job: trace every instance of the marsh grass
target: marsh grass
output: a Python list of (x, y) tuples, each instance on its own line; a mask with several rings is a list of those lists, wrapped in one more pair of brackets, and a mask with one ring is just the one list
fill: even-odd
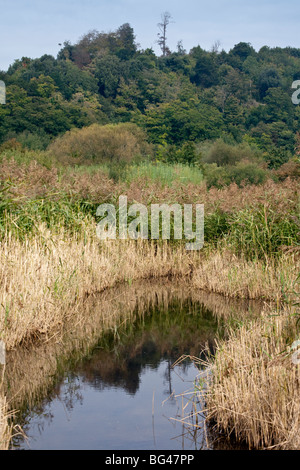
[[(67, 311), (88, 292), (103, 290), (125, 280), (172, 275), (189, 276), (192, 286), (233, 297), (281, 301), (284, 289), (295, 281), (298, 260), (297, 241), (299, 230), (297, 189), (294, 183), (268, 184), (264, 187), (246, 188), (242, 190), (234, 186), (221, 191), (213, 190), (207, 191), (204, 186), (174, 185), (165, 191), (160, 185), (152, 184), (143, 187), (141, 192), (140, 180), (133, 181), (129, 187), (117, 184), (107, 178), (103, 172), (95, 171), (88, 174), (73, 170), (61, 175), (57, 169), (47, 169), (34, 162), (22, 166), (13, 160), (3, 160), (1, 166), (0, 233), (1, 242), (0, 287), (1, 335), (5, 337), (10, 348), (27, 338), (46, 334), (62, 322)], [(176, 201), (177, 196), (188, 202), (188, 196), (194, 201), (204, 202), (207, 209), (205, 223), (205, 248), (199, 253), (187, 253), (183, 243), (167, 243), (163, 241), (100, 242), (96, 237), (96, 209), (99, 202), (114, 201), (127, 188), (129, 201), (139, 201), (148, 204), (161, 195), (163, 201)], [(287, 244), (294, 251), (289, 255), (279, 249)]]
[[(10, 440), (11, 442), (12, 432), (12, 428), (9, 423), (9, 420), (11, 416), (11, 414), (9, 411), (6, 399), (2, 394), (0, 397), (0, 449), (1, 451), (6, 450), (9, 448)], [(1, 387), (2, 389), (2, 384)]]
[[(217, 428), (246, 441), (250, 447), (299, 448), (299, 368), (291, 367), (288, 356), (281, 356), (291, 340), (299, 313), (283, 309), (297, 304), (296, 294), (299, 269), (299, 182), (287, 179), (279, 184), (269, 181), (262, 185), (240, 188), (234, 185), (219, 189), (215, 188), (208, 189), (192, 168), (140, 165), (141, 174), (127, 175), (128, 179), (115, 181), (109, 177), (109, 169), (92, 167), (88, 171), (78, 168), (60, 168), (31, 160), (15, 161), (13, 157), (0, 160), (0, 332), (8, 350), (30, 343), (46, 342), (57, 335), (75, 312), (80, 312), (85, 300), (90, 296), (122, 283), (130, 283), (139, 279), (180, 277), (187, 279), (191, 287), (221, 294), (229, 298), (260, 299), (273, 302), (277, 305), (276, 317), (265, 315), (250, 325), (248, 321), (238, 321), (230, 333), (228, 341), (219, 344), (212, 371), (213, 380), (208, 397), (208, 416), (217, 423)], [(188, 253), (181, 244), (145, 241), (118, 241), (100, 242), (96, 237), (96, 207), (103, 202), (115, 202), (121, 194), (128, 194), (128, 200), (148, 204), (154, 202), (205, 203), (205, 248), (199, 253)], [(5, 416), (6, 405), (4, 400), (2, 407)]]
[(109, 178), (107, 169), (94, 167), (90, 170), (70, 169), (61, 172), (57, 168), (47, 169), (35, 162), (22, 165), (13, 160), (3, 160), (0, 166), (0, 237), (7, 233), (11, 233), (22, 238), (30, 233), (35, 233), (37, 227), (43, 223), (54, 232), (59, 231), (61, 227), (69, 231), (71, 236), (76, 232), (81, 232), (85, 220), (95, 221), (97, 206), (104, 202), (116, 204), (120, 195), (127, 195), (129, 204), (139, 202), (149, 206), (153, 203), (205, 204), (205, 244), (216, 246), (224, 239), (237, 256), (243, 256), (249, 259), (266, 259), (280, 255), (283, 247), (294, 247), (299, 249), (300, 224), (299, 219), (299, 194), (297, 182), (288, 181), (277, 184), (269, 182), (262, 186), (239, 188), (235, 185), (219, 190), (213, 189), (207, 190), (203, 182), (199, 185), (185, 180), (184, 170), (195, 171), (195, 169), (167, 165), (166, 177), (162, 176), (158, 165), (158, 179), (152, 178), (150, 168), (145, 164), (146, 171), (142, 176), (134, 172), (130, 181), (117, 183)]
[(214, 422), (217, 429), (240, 441), (245, 441), (250, 448), (259, 449), (285, 449), (294, 450), (299, 449), (300, 403), (300, 366), (292, 363), (291, 354), (289, 348), (297, 336), (297, 330), (294, 322), (286, 311), (280, 313), (270, 311), (264, 313), (261, 319), (231, 331), (229, 339), (224, 343), (219, 344), (211, 368), (211, 380), (208, 392), (206, 396), (206, 415), (208, 420)]
[(194, 268), (193, 275), (191, 282), (194, 287), (221, 294), (227, 297), (232, 298), (259, 299), (274, 302), (278, 304), (285, 302), (287, 292), (294, 288), (299, 272), (299, 258), (297, 252), (289, 255), (283, 255), (279, 258), (259, 259), (248, 259), (242, 256), (237, 256), (231, 249), (230, 245), (224, 244), (217, 249), (208, 249), (201, 260), (198, 266)]
[(272, 257), (279, 253), (280, 248), (286, 246), (298, 246), (300, 250), (299, 239), (300, 229), (298, 213), (300, 207), (296, 205), (291, 204), (289, 212), (283, 213), (270, 202), (264, 204), (260, 204), (254, 208), (249, 207), (235, 213), (230, 216), (228, 221), (230, 228), (228, 231), (227, 243), (234, 248), (235, 252), (240, 256), (244, 256), (248, 259), (258, 258), (259, 259)]
[(98, 292), (122, 282), (144, 278), (152, 278), (182, 275), (189, 271), (189, 263), (190, 257), (184, 249), (178, 248), (175, 253), (167, 243), (156, 245), (146, 242), (124, 241), (100, 242), (94, 232), (95, 226), (86, 223), (81, 234), (75, 234), (72, 238), (62, 227), (60, 233), (55, 234), (44, 225), (39, 226), (35, 236), (20, 240), (11, 235), (2, 240), (0, 255), (0, 278), (1, 282), (0, 303), (0, 325), (1, 337), (5, 342), (8, 350), (29, 339), (47, 338), (63, 324), (65, 320), (87, 295)]
[(164, 186), (171, 186), (174, 181), (177, 181), (183, 184), (190, 184), (197, 185), (202, 184), (204, 179), (202, 171), (197, 167), (181, 164), (169, 164), (161, 162), (154, 163), (150, 162), (148, 163), (141, 163), (138, 165), (133, 165), (127, 170), (126, 179), (126, 183), (131, 183), (137, 179), (142, 178), (148, 179), (149, 181), (161, 183)]

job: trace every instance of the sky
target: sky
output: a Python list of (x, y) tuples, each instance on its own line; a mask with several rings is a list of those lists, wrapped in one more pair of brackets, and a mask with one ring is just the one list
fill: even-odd
[(157, 43), (158, 24), (161, 20), (161, 15), (167, 11), (172, 15), (172, 22), (168, 27), (167, 36), (169, 49), (176, 51), (179, 40), (188, 53), (192, 47), (199, 45), (209, 51), (217, 40), (221, 43), (221, 49), (228, 51), (240, 42), (248, 42), (257, 50), (266, 45), (270, 47), (284, 47), (288, 46), (300, 48), (299, 22), (300, 18), (300, 0), (146, 0), (0, 0), (0, 70), (7, 70), (10, 64), (23, 57), (36, 58), (48, 53), (56, 57), (61, 47), (58, 44), (68, 40), (75, 44), (82, 36), (92, 30), (103, 32), (113, 31), (125, 23), (129, 23), (134, 30), (137, 42), (142, 49), (153, 48), (156, 53), (160, 53)]

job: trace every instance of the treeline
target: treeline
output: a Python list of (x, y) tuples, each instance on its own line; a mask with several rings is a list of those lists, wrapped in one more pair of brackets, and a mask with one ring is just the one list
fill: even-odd
[[(15, 138), (23, 146), (36, 150), (46, 149), (55, 138), (74, 128), (80, 128), (97, 123), (103, 125), (129, 122), (138, 126), (146, 133), (148, 141), (155, 149), (157, 158), (169, 162), (177, 161), (191, 163), (205, 155), (205, 145), (219, 140), (223, 145), (247, 146), (271, 168), (277, 168), (292, 159), (297, 151), (297, 134), (299, 130), (300, 108), (292, 103), (292, 82), (300, 78), (300, 48), (270, 48), (266, 46), (257, 51), (249, 44), (242, 42), (234, 46), (228, 53), (213, 46), (212, 51), (206, 51), (198, 45), (187, 52), (179, 41), (176, 52), (165, 48), (162, 56), (156, 55), (152, 49), (140, 50), (131, 26), (125, 23), (116, 31), (107, 33), (89, 32), (75, 44), (65, 41), (56, 59), (48, 54), (37, 59), (23, 58), (14, 62), (6, 72), (0, 72), (0, 79), (5, 81), (7, 89), (7, 105), (0, 107), (0, 144)], [(223, 163), (215, 161), (218, 167)]]

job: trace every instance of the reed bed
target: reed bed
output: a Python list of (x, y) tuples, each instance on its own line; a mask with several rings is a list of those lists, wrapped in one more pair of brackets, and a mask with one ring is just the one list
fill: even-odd
[(260, 320), (256, 320), (247, 325), (241, 325), (239, 329), (232, 330), (228, 340), (219, 344), (211, 368), (211, 380), (206, 398), (206, 414), (207, 420), (214, 423), (216, 429), (237, 440), (246, 443), (250, 449), (278, 449), (299, 450), (300, 446), (299, 428), (300, 424), (300, 365), (293, 363), (290, 347), (297, 337), (296, 325), (294, 320), (287, 311), (281, 313), (269, 311), (264, 313)]
[(86, 225), (84, 235), (70, 238), (63, 228), (59, 234), (54, 234), (44, 226), (40, 226), (38, 235), (21, 241), (13, 237), (9, 237), (1, 242), (0, 257), (0, 280), (1, 284), (0, 299), (1, 312), (0, 321), (1, 338), (5, 343), (8, 350), (29, 339), (47, 338), (61, 326), (74, 310), (87, 296), (114, 286), (118, 283), (127, 282), (145, 278), (157, 278), (165, 276), (179, 276), (189, 269), (189, 261), (190, 257), (184, 249), (177, 249), (176, 253), (166, 244), (155, 245), (144, 242), (125, 241), (121, 243), (118, 241), (100, 242), (94, 233), (96, 227)]
[(259, 259), (255, 259), (250, 260), (244, 257), (238, 256), (232, 252), (231, 247), (225, 244), (222, 248), (217, 249), (205, 254), (194, 270), (191, 282), (194, 287), (221, 294), (227, 297), (232, 298), (258, 299), (266, 301), (270, 301), (279, 304), (285, 299), (286, 293), (293, 289), (298, 277), (300, 265), (298, 251), (284, 254), (278, 258)]
[(123, 282), (128, 283), (139, 279), (173, 277), (188, 278), (191, 287), (221, 294), (233, 298), (262, 299), (281, 302), (287, 288), (295, 281), (299, 264), (291, 257), (283, 257), (267, 266), (261, 261), (248, 261), (239, 259), (234, 255), (224, 252), (212, 255), (187, 252), (182, 245), (174, 247), (166, 243), (154, 244), (144, 241), (118, 241), (102, 242), (97, 239), (94, 232), (95, 226), (86, 224), (84, 234), (71, 237), (63, 228), (60, 233), (54, 234), (43, 225), (39, 227), (39, 233), (22, 241), (9, 236), (1, 242), (0, 257), (0, 307), (1, 311), (0, 322), (1, 339), (5, 341), (7, 349), (14, 348), (26, 340), (51, 336), (65, 321), (88, 295), (99, 292)]
[(8, 422), (8, 418), (10, 417), (10, 413), (8, 407), (5, 396), (4, 397), (1, 393), (0, 400), (0, 449), (1, 451), (6, 450), (9, 448), (10, 440), (11, 442), (12, 433), (12, 429)]
[[(173, 171), (170, 185), (159, 174), (149, 175), (145, 172), (124, 181), (113, 181), (103, 167), (86, 172), (70, 168), (47, 167), (30, 159), (24, 163), (1, 156), (0, 167), (0, 338), (6, 343), (7, 350), (15, 349), (27, 342), (49, 341), (59, 333), (75, 312), (79, 312), (84, 300), (91, 295), (122, 283), (130, 283), (140, 279), (181, 277), (196, 291), (200, 289), (221, 294), (229, 298), (256, 299), (275, 302), (278, 307), (276, 320), (266, 314), (252, 324), (242, 322), (240, 328), (231, 332), (228, 341), (220, 343), (213, 366), (213, 380), (208, 397), (209, 417), (217, 422), (217, 428), (246, 441), (251, 448), (300, 448), (296, 430), (299, 425), (299, 367), (292, 367), (288, 357), (280, 355), (287, 348), (287, 321), (291, 316), (280, 310), (296, 281), (299, 270), (299, 181), (288, 178), (278, 184), (269, 179), (263, 185), (239, 187), (234, 184), (227, 187), (207, 189), (205, 182), (184, 180)], [(153, 203), (201, 203), (205, 205), (205, 248), (199, 253), (188, 253), (181, 244), (144, 241), (119, 241), (101, 242), (96, 238), (96, 207), (103, 202), (116, 202), (119, 195), (128, 195), (128, 202)], [(4, 399), (1, 403), (2, 414), (0, 418), (4, 447), (10, 430), (4, 426), (7, 406)], [(295, 327), (289, 323), (289, 332)]]

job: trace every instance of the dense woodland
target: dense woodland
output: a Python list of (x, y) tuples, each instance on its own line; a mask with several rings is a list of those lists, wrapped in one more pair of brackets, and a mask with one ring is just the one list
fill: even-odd
[[(243, 149), (247, 157), (255, 155), (257, 159), (270, 169), (275, 170), (295, 157), (299, 150), (300, 108), (292, 103), (292, 82), (300, 78), (300, 48), (271, 48), (265, 45), (257, 52), (249, 43), (240, 42), (227, 53), (216, 44), (207, 52), (199, 44), (187, 52), (179, 40), (176, 52), (168, 49), (166, 35), (160, 33), (158, 42), (162, 52), (159, 56), (151, 49), (142, 50), (137, 43), (133, 29), (127, 22), (113, 32), (90, 31), (75, 44), (65, 41), (56, 58), (48, 54), (36, 59), (24, 57), (15, 61), (7, 71), (0, 72), (0, 79), (7, 84), (7, 106), (0, 106), (0, 142), (5, 148), (5, 143), (14, 139), (25, 147), (34, 150), (45, 150), (53, 140), (73, 128), (81, 128), (96, 123), (101, 125), (131, 122), (144, 131), (148, 141), (153, 146), (157, 160), (191, 164), (200, 161), (204, 154), (207, 163), (214, 163), (217, 167), (228, 164), (236, 164)], [(220, 151), (205, 153), (205, 145), (216, 141)]]

